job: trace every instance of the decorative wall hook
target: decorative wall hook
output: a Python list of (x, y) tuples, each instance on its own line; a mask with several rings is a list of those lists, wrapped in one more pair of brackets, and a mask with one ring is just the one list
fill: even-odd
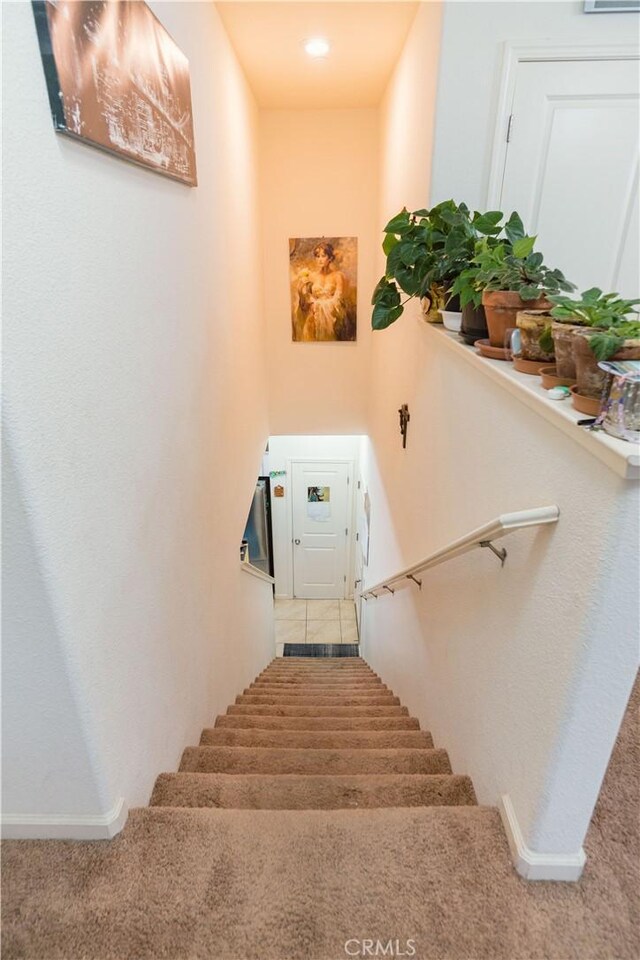
[(422, 580), (417, 579), (414, 575), (410, 574), (411, 575), (407, 575), (407, 578), (411, 580), (418, 585), (420, 590), (421, 590), (422, 586)]
[(406, 449), (406, 444), (408, 423), (410, 419), (409, 409), (407, 404), (403, 404), (398, 411), (400, 420), (400, 430), (403, 440), (403, 449)]
[(391, 588), (389, 587), (385, 584), (383, 587), (383, 589), (389, 592), (393, 595), (396, 592)]

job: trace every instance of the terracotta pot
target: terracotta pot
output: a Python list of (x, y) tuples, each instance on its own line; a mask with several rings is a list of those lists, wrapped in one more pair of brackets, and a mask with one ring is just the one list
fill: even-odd
[(539, 372), (541, 379), (542, 387), (545, 389), (551, 389), (557, 386), (564, 386), (569, 387), (575, 384), (575, 379), (557, 377), (557, 369), (555, 365), (551, 365), (542, 367)]
[(554, 342), (556, 361), (556, 375), (560, 378), (576, 382), (576, 369), (573, 351), (573, 332), (584, 330), (585, 327), (553, 321), (552, 326), (552, 334)]
[(574, 384), (569, 388), (571, 393), (572, 403), (573, 407), (579, 412), (585, 414), (590, 417), (598, 417), (600, 412), (601, 404), (601, 400), (588, 396), (584, 395), (578, 391), (578, 387)]
[[(600, 332), (591, 328), (587, 331), (583, 328), (573, 333), (573, 348), (576, 370), (577, 392), (584, 397), (600, 398), (605, 384), (607, 375), (598, 366), (598, 361), (591, 350), (590, 343), (591, 338), (595, 333)], [(608, 359), (613, 360), (640, 360), (640, 340), (626, 340), (622, 348)]]
[(484, 290), (482, 297), (482, 301), (485, 311), (491, 345), (495, 347), (505, 347), (505, 332), (510, 328), (515, 328), (517, 312), (525, 310), (551, 310), (552, 304), (543, 297), (530, 301), (523, 301), (519, 295), (512, 291), (490, 291)]
[(462, 310), (462, 318), (460, 335), (465, 342), (470, 345), (475, 344), (477, 340), (487, 338), (488, 332), (484, 308), (482, 305), (474, 307), (472, 303), (466, 305)]
[(548, 363), (555, 358), (555, 353), (543, 350), (540, 345), (540, 338), (544, 331), (551, 323), (552, 319), (550, 314), (543, 310), (525, 310), (517, 312), (516, 325), (521, 330), (522, 360)]

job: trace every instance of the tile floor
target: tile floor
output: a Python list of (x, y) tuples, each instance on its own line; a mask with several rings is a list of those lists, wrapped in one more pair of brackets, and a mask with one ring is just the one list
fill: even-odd
[(358, 636), (354, 603), (350, 600), (327, 600), (275, 599), (275, 624), (276, 656), (283, 656), (284, 643), (358, 643)]

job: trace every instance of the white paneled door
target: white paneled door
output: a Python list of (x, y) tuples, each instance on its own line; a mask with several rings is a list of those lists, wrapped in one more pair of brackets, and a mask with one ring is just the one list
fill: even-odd
[(506, 212), (519, 211), (528, 233), (539, 235), (537, 247), (544, 254), (547, 265), (560, 268), (581, 290), (594, 286), (618, 291), (626, 298), (639, 297), (638, 250), (639, 65), (637, 60), (582, 60), (518, 62), (499, 208)]
[(351, 464), (347, 462), (322, 462), (292, 461), (292, 473), (293, 594), (297, 598), (345, 598), (346, 588), (350, 503), (349, 488)]

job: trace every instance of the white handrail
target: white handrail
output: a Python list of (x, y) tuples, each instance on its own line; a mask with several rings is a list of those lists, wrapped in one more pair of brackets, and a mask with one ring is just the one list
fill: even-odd
[(498, 550), (492, 547), (493, 541), (503, 537), (517, 529), (548, 524), (557, 522), (560, 512), (557, 505), (514, 512), (502, 515), (402, 571), (376, 584), (361, 591), (362, 598), (366, 600), (370, 597), (376, 597), (376, 591), (393, 592), (392, 585), (411, 579), (421, 587), (421, 582), (415, 579), (416, 574), (461, 555), (476, 547), (490, 547), (499, 557), (504, 565), (507, 550)]

